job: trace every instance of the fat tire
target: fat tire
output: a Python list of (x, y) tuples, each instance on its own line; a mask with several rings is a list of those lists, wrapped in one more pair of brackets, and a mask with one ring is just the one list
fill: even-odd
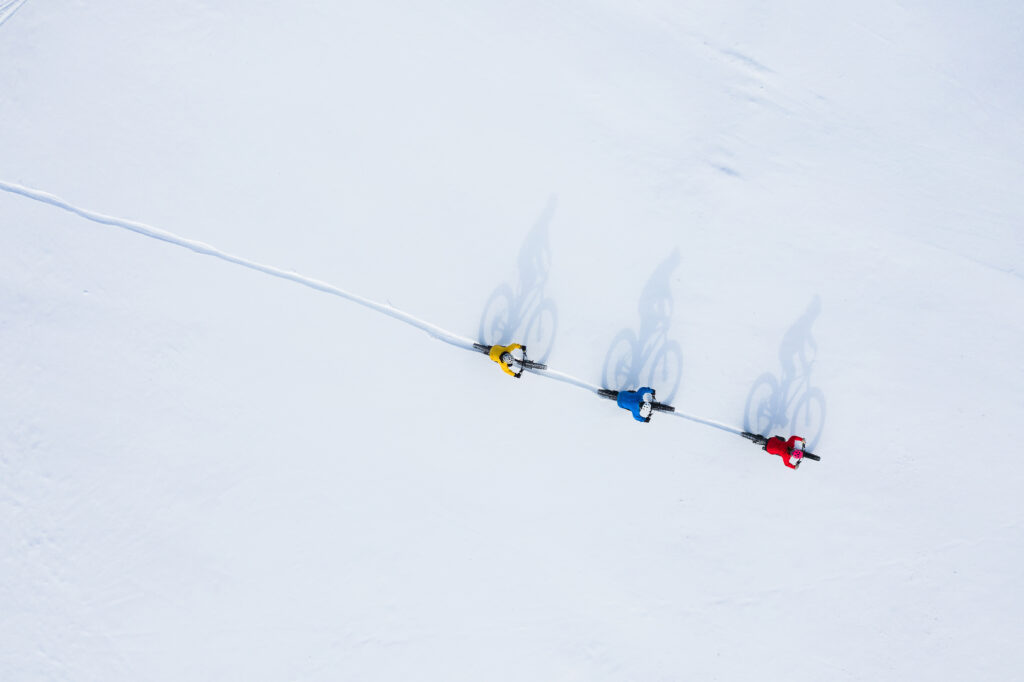
[(742, 432), (741, 435), (745, 438), (759, 445), (765, 445), (767, 442), (767, 438), (761, 435), (749, 432)]
[(785, 426), (789, 420), (785, 415), (776, 414), (778, 394), (780, 390), (779, 381), (769, 372), (765, 372), (755, 381), (748, 395), (744, 412), (744, 419), (743, 428), (749, 433), (769, 432), (777, 425)]

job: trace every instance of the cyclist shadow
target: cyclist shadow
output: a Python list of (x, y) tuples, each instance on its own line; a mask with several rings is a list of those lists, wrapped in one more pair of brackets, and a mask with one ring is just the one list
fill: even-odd
[(518, 279), (515, 286), (508, 283), (500, 283), (487, 299), (480, 321), (478, 336), (480, 343), (487, 345), (517, 343), (525, 345), (531, 358), (544, 363), (553, 349), (558, 323), (557, 307), (552, 299), (545, 297), (544, 290), (550, 270), (551, 256), (548, 233), (557, 205), (556, 197), (551, 196), (522, 244), (518, 256)]
[(784, 334), (779, 349), (779, 361), (782, 369), (779, 378), (771, 372), (765, 372), (754, 383), (748, 395), (744, 415), (744, 430), (769, 437), (774, 429), (786, 430), (790, 434), (804, 436), (809, 449), (814, 449), (820, 440), (825, 425), (826, 405), (824, 391), (811, 385), (810, 376), (816, 361), (817, 345), (812, 333), (813, 324), (821, 312), (821, 298), (816, 295), (803, 313)]
[(605, 359), (602, 375), (602, 386), (615, 390), (633, 390), (645, 385), (656, 389), (658, 401), (669, 404), (678, 392), (682, 374), (683, 356), (680, 344), (667, 336), (674, 310), (674, 301), (671, 289), (671, 277), (682, 260), (677, 247), (654, 271), (642, 290), (638, 305), (640, 319), (639, 334), (630, 328), (624, 328), (614, 338)]

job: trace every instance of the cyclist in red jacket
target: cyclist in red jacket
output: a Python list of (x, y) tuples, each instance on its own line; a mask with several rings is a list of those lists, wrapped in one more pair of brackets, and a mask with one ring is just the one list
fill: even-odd
[(804, 439), (795, 435), (786, 440), (779, 436), (774, 436), (768, 439), (763, 449), (770, 454), (781, 456), (785, 465), (792, 469), (798, 469), (803, 457)]

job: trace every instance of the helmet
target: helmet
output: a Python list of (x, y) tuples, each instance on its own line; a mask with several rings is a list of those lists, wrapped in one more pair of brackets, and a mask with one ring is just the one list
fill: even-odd
[(514, 359), (511, 353), (506, 351), (501, 354), (500, 358), (502, 362), (508, 365), (512, 364)]

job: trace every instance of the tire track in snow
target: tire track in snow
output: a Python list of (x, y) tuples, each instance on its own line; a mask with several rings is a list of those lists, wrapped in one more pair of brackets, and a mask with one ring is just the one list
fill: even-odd
[[(596, 394), (600, 389), (598, 386), (590, 384), (573, 376), (551, 369), (545, 370), (526, 370), (540, 376), (567, 383)], [(743, 430), (717, 421), (682, 412), (677, 407), (673, 412), (663, 413), (669, 416), (674, 416), (738, 435), (742, 434)]]
[(741, 429), (713, 420), (703, 418), (682, 412), (677, 409), (675, 411), (667, 414), (688, 420), (725, 431), (731, 433), (738, 435), (744, 433)]
[[(399, 320), (422, 330), (434, 338), (460, 348), (478, 353), (471, 339), (455, 334), (391, 306), (376, 302), (322, 281), (260, 263), (228, 253), (203, 242), (187, 239), (172, 233), (138, 222), (107, 215), (78, 207), (55, 195), (39, 190), (0, 180), (0, 190), (62, 209), (96, 223), (113, 226), (193, 251), (198, 254), (209, 256), (268, 275), (297, 283), (312, 289), (348, 300)], [(551, 369), (543, 370), (527, 370), (532, 374), (569, 384), (595, 394), (601, 388), (571, 375)], [(669, 414), (739, 435), (741, 430), (718, 422), (676, 411)]]
[(543, 370), (535, 370), (527, 369), (527, 371), (540, 376), (570, 384), (596, 394), (600, 389), (600, 387), (590, 384), (582, 380), (559, 371), (549, 369)]
[(75, 206), (61, 198), (49, 193), (0, 180), (0, 189), (15, 194), (60, 208), (97, 223), (114, 226), (181, 247), (202, 255), (209, 256), (275, 277), (291, 281), (319, 291), (346, 299), (407, 323), (424, 331), (435, 338), (458, 347), (474, 351), (471, 339), (457, 335), (388, 305), (382, 304), (344, 290), (328, 283), (230, 254), (205, 243), (184, 238), (169, 232), (141, 223), (102, 214)]
[(0, 0), (0, 26), (4, 23), (25, 4), (26, 0)]

